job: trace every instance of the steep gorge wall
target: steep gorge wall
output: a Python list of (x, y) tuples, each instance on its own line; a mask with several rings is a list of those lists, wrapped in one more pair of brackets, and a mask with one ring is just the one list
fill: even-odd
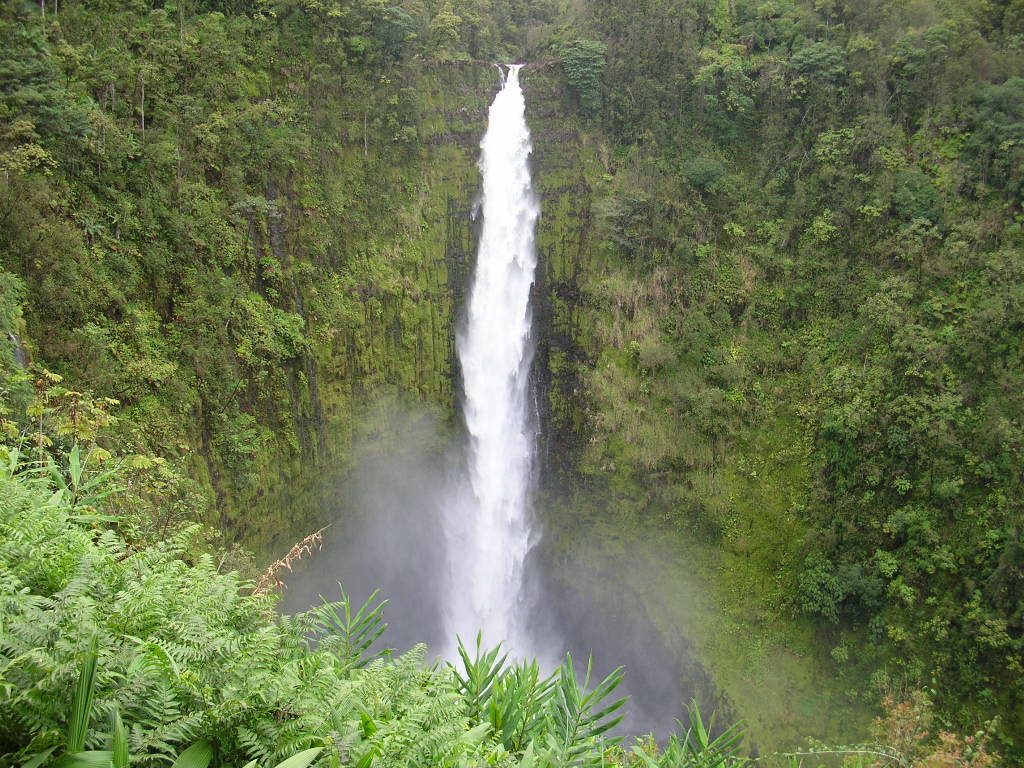
[[(476, 62), (410, 62), (393, 65), (384, 76), (318, 65), (302, 52), (293, 62), (282, 52), (271, 62), (246, 58), (244, 34), (216, 15), (200, 18), (195, 35), (181, 36), (160, 11), (146, 17), (122, 16), (123, 32), (97, 32), (96, 46), (111, 53), (120, 45), (103, 34), (156, 36), (174, 54), (146, 93), (147, 116), (140, 120), (138, 92), (118, 93), (128, 76), (102, 88), (87, 115), (97, 140), (53, 156), (56, 172), (17, 167), (0, 178), (3, 331), (14, 342), (2, 357), (6, 414), (22, 419), (33, 391), (27, 365), (41, 388), (40, 368), (58, 372), (69, 389), (117, 399), (115, 433), (100, 437), (113, 447), (161, 456), (179, 479), (155, 491), (167, 497), (167, 518), (196, 515), (265, 558), (313, 521), (337, 478), (345, 473), (362, 412), (382, 397), (418, 402), (451, 416), (455, 400), (454, 328), (474, 255), (478, 144), (500, 76), (495, 66)], [(176, 74), (173, 56), (188, 64), (214, 41), (225, 59), (196, 79), (192, 68)], [(62, 45), (69, 69), (94, 46), (87, 28)], [(134, 48), (115, 64), (128, 70), (143, 63)], [(47, 406), (56, 416), (65, 395), (53, 393)]]
[[(804, 624), (784, 624), (789, 635), (767, 632), (757, 611), (764, 610), (755, 590), (736, 597), (730, 571), (733, 545), (708, 536), (693, 509), (741, 507), (769, 518), (794, 495), (788, 486), (739, 484), (732, 466), (747, 455), (725, 450), (725, 436), (708, 430), (683, 407), (666, 407), (656, 396), (667, 387), (681, 403), (706, 397), (706, 386), (687, 363), (665, 364), (692, 352), (670, 338), (678, 314), (694, 311), (681, 296), (683, 286), (702, 278), (693, 268), (646, 270), (621, 249), (615, 235), (632, 179), (622, 158), (615, 158), (600, 130), (580, 118), (572, 95), (559, 77), (546, 77), (543, 67), (527, 83), (528, 111), (534, 139), (535, 183), (544, 205), (538, 232), (541, 256), (536, 289), (537, 375), (542, 468), (538, 510), (546, 530), (535, 557), (543, 573), (546, 608), (576, 654), (594, 653), (597, 665), (626, 663), (636, 727), (669, 733), (692, 699), (725, 720), (742, 719), (748, 726), (752, 749), (769, 751), (798, 743), (806, 734), (835, 739), (865, 729), (866, 711), (831, 680), (832, 670)], [(786, 476), (795, 461), (774, 455), (760, 467), (762, 476)], [(770, 433), (777, 423), (746, 425), (750, 434)], [(716, 458), (710, 469), (704, 456)]]
[[(349, 322), (339, 326), (336, 318), (306, 317), (314, 343), (287, 392), (299, 447), (278, 440), (265, 455), (265, 490), (258, 513), (244, 512), (246, 542), (272, 554), (303, 530), (317, 523), (350, 465), (352, 442), (365, 414), (380, 397), (415, 402), (450, 415), (454, 408), (457, 374), (454, 353), (455, 324), (472, 265), (475, 237), (474, 207), (479, 184), (476, 162), (477, 146), (485, 126), (487, 103), (499, 84), (495, 68), (477, 63), (438, 63), (413, 72), (399, 93), (413, 113), (416, 142), (395, 152), (365, 143), (358, 112), (347, 116), (344, 101), (324, 111), (325, 121), (317, 127), (317, 141), (323, 148), (319, 171), (324, 187), (337, 195), (338, 206), (327, 205), (324, 226), (328, 234), (327, 265), (334, 279), (325, 285), (309, 280), (295, 289), (294, 307), (301, 310), (304, 293), (329, 294), (327, 301), (348, 300)], [(294, 236), (284, 250), (302, 254), (303, 203), (292, 196), (285, 226)], [(360, 204), (366, 209), (355, 233), (344, 210), (355, 190), (369, 198)], [(355, 262), (367, 278), (355, 284), (346, 280), (346, 271)]]
[[(327, 510), (337, 511), (330, 498), (346, 482), (353, 436), (361, 430), (378, 428), (367, 415), (380, 398), (418, 402), (417, 408), (434, 408), (454, 426), (459, 383), (453, 340), (475, 257), (479, 141), (486, 126), (486, 109), (498, 86), (498, 72), (491, 64), (447, 63), (426, 67), (403, 90), (421, 101), (416, 126), (420, 144), (413, 155), (377, 158), (368, 185), (393, 184), (405, 190), (391, 232), (377, 232), (371, 244), (344, 246), (395, 271), (396, 280), (375, 282), (360, 298), (363, 322), (357, 330), (332, 328), (330, 342), (319, 346), (292, 398), (303, 445), (323, 445), (323, 451), (286, 449), (268, 457), (268, 467), (286, 457), (285, 473), (269, 480), (262, 528), (247, 535), (259, 547), (277, 551), (302, 532), (326, 520)], [(580, 362), (578, 278), (588, 261), (591, 223), (589, 178), (595, 172), (594, 150), (579, 128), (572, 99), (557, 66), (529, 65), (523, 75), (534, 147), (534, 181), (542, 202), (539, 236), (540, 258), (533, 299), (538, 354), (534, 368), (542, 426), (542, 465), (554, 472), (571, 472), (580, 415), (574, 396), (576, 363)], [(362, 146), (345, 138), (353, 123), (333, 125), (341, 149), (327, 172), (342, 177), (365, 164)]]
[(538, 227), (539, 264), (534, 299), (537, 356), (534, 369), (541, 426), (539, 451), (543, 486), (575, 477), (581, 442), (585, 440), (588, 430), (580, 370), (595, 356), (585, 318), (586, 309), (584, 288), (593, 267), (594, 218), (592, 204), (601, 169), (597, 142), (580, 122), (574, 98), (557, 69), (551, 64), (538, 66), (527, 71), (527, 112), (533, 138), (534, 182), (542, 204), (542, 215)]

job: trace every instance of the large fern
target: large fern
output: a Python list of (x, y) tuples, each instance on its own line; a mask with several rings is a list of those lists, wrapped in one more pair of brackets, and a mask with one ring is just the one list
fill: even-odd
[[(374, 596), (359, 609), (351, 606), (346, 595), (294, 617), (274, 617), (272, 596), (257, 594), (235, 573), (222, 574), (212, 556), (192, 554), (195, 529), (182, 529), (167, 539), (143, 548), (131, 547), (102, 514), (86, 518), (70, 494), (55, 490), (51, 476), (0, 465), (0, 763), (49, 768), (59, 759), (71, 768), (83, 761), (121, 768), (132, 766), (196, 768), (207, 748), (187, 751), (192, 744), (211, 744), (217, 766), (305, 768), (310, 764), (364, 768), (444, 767), (549, 768), (601, 765), (619, 740), (609, 732), (620, 720), (624, 701), (613, 696), (623, 677), (621, 668), (592, 686), (589, 662), (581, 680), (571, 657), (549, 677), (534, 663), (510, 664), (502, 648), (468, 650), (460, 645), (461, 666), (427, 666), (424, 646), (399, 656), (374, 650), (383, 630), (382, 602)], [(736, 763), (734, 732), (712, 740), (695, 711), (693, 731), (672, 743), (656, 765), (691, 765), (695, 755), (718, 755), (720, 768)], [(654, 756), (618, 752), (619, 758), (649, 765)]]
[[(390, 764), (455, 764), (471, 753), (488, 750), (491, 744), (466, 742), (469, 720), (445, 673), (425, 667), (423, 648), (396, 659), (372, 661), (368, 651), (382, 629), (379, 602), (353, 611), (345, 597), (294, 620), (270, 620), (273, 597), (247, 594), (246, 584), (235, 575), (219, 573), (213, 559), (202, 555), (189, 562), (190, 530), (138, 552), (128, 547), (115, 530), (82, 521), (69, 500), (37, 475), (0, 477), (0, 667), (0, 682), (7, 694), (0, 702), (0, 751), (10, 763), (33, 757), (62, 743), (85, 644), (97, 639), (91, 720), (82, 737), (84, 749), (105, 748), (112, 737), (107, 725), (115, 715), (123, 719), (133, 765), (164, 765), (185, 746), (205, 737), (216, 743), (221, 762), (240, 765), (253, 759), (271, 765), (304, 750), (328, 747), (319, 760), (375, 753)], [(310, 646), (310, 630), (316, 630), (316, 647)]]

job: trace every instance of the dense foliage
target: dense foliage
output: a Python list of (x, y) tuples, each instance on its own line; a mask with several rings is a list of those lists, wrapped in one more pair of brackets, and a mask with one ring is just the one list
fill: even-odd
[[(713, 730), (694, 703), (686, 733), (672, 736), (663, 750), (650, 738), (625, 748), (615, 732), (625, 700), (614, 696), (624, 674), (620, 667), (602, 680), (592, 680), (589, 662), (582, 680), (571, 656), (549, 676), (534, 662), (513, 662), (503, 650), (459, 647), (462, 664), (428, 663), (423, 645), (399, 655), (377, 643), (384, 631), (383, 604), (373, 598), (355, 611), (345, 594), (297, 616), (278, 616), (273, 609), (276, 598), (224, 567), (223, 553), (205, 552), (195, 525), (184, 525), (172, 536), (144, 544), (123, 535), (126, 519), (111, 506), (113, 496), (126, 492), (119, 469), (90, 475), (81, 471), (80, 456), (96, 446), (76, 443), (62, 467), (50, 456), (41, 464), (12, 448), (3, 449), (0, 480), (0, 708), (0, 762), (6, 765), (112, 768), (173, 763), (173, 768), (263, 764), (286, 768), (317, 766), (493, 766), (551, 768), (616, 765), (637, 768), (749, 768), (740, 726)], [(934, 747), (930, 702), (921, 697), (889, 707), (889, 719), (877, 721), (879, 745), (818, 750), (805, 756), (845, 755), (859, 768), (878, 759), (900, 766), (937, 766), (952, 755), (959, 765), (986, 768), (993, 763), (986, 733), (964, 739), (946, 732)], [(67, 477), (88, 490), (88, 498), (68, 487)]]
[[(462, 666), (426, 664), (423, 645), (397, 656), (374, 643), (383, 631), (381, 604), (368, 604), (353, 612), (346, 597), (294, 617), (275, 616), (273, 596), (255, 590), (211, 554), (195, 555), (195, 526), (187, 526), (172, 537), (142, 546), (123, 537), (117, 516), (84, 515), (70, 494), (15, 451), (7, 451), (0, 473), (0, 602), (4, 619), (0, 629), (0, 761), (38, 765), (66, 753), (59, 765), (163, 765), (190, 749), (219, 765), (274, 764), (299, 753), (320, 765), (395, 766), (584, 766), (629, 759), (611, 734), (624, 700), (612, 697), (623, 676), (620, 668), (603, 680), (579, 679), (571, 656), (552, 676), (542, 675), (536, 663), (513, 663), (499, 649), (470, 652), (460, 646)], [(745, 765), (737, 755), (738, 731), (725, 740), (710, 738), (698, 714), (699, 729), (672, 743), (689, 751), (691, 765)], [(653, 760), (658, 750), (637, 748), (636, 754)]]
[[(621, 523), (703, 540), (717, 551), (728, 598), (780, 634), (807, 620), (853, 696), (876, 704), (886, 691), (930, 688), (943, 726), (969, 731), (996, 716), (1001, 749), (1019, 752), (1024, 726), (1024, 212), (1024, 18), (1019, 1), (591, 0), (561, 9), (551, 2), (242, 0), (3, 3), (0, 13), (0, 429), (8, 440), (22, 435), (47, 479), (27, 477), (16, 462), (5, 472), (4, 645), (5, 751), (23, 755), (59, 744), (68, 697), (91, 635), (99, 638), (94, 747), (116, 705), (142, 762), (215, 736), (223, 759), (275, 761), (312, 744), (376, 744), (400, 763), (422, 747), (440, 761), (507, 751), (526, 761), (525, 715), (495, 707), (489, 735), (463, 740), (482, 709), (437, 714), (452, 681), (413, 654), (357, 671), (304, 641), (317, 619), (269, 621), (269, 599), (247, 595), (239, 578), (220, 574), (218, 541), (263, 537), (302, 503), (303, 483), (343, 457), (362, 393), (384, 388), (452, 404), (451, 326), (464, 276), (472, 192), (467, 186), (481, 105), (450, 94), (454, 71), (479, 79), (471, 60), (528, 55), (547, 61), (567, 82), (601, 169), (588, 180), (595, 218), (586, 271), (566, 294), (579, 302), (570, 379), (572, 402), (552, 404), (578, 451), (564, 458), (582, 503)], [(542, 684), (526, 667), (502, 679), (501, 693)], [(116, 464), (123, 490), (107, 495), (103, 484)], [(254, 675), (231, 649), (266, 664)], [(448, 242), (437, 242), (437, 221), (448, 222)]]
[[(435, 241), (424, 224), (451, 216), (451, 200), (464, 197), (448, 146), (462, 140), (447, 133), (461, 120), (469, 131), (479, 116), (458, 96), (433, 92), (423, 70), (443, 61), (505, 55), (551, 18), (553, 9), (543, 2), (384, 5), (375, 3), (28, 3), (6, 0), (0, 9), (0, 277), (6, 381), (14, 382), (26, 363), (42, 363), (74, 384), (120, 400), (120, 439), (166, 458), (195, 481), (229, 535), (268, 538), (281, 513), (329, 462), (342, 466), (360, 392), (385, 385), (443, 402), (451, 398), (449, 333), (462, 247)], [(455, 120), (446, 112), (457, 97), (462, 109)], [(285, 485), (293, 486), (291, 502), (279, 494)]]
[(1024, 216), (1021, 211), (1022, 31), (1018, 6), (1005, 3), (655, 0), (633, 3), (593, 0), (580, 22), (608, 46), (603, 109), (597, 119), (612, 143), (595, 194), (603, 272), (583, 276), (594, 333), (584, 370), (593, 438), (581, 451), (581, 464), (616, 507), (653, 525), (669, 522), (690, 537), (697, 531), (723, 553), (722, 579), (760, 621), (772, 626), (810, 615), (854, 695), (872, 697), (890, 687), (933, 686), (945, 716), (964, 726), (999, 714), (1007, 744), (1022, 735), (1024, 650), (1024, 346)]

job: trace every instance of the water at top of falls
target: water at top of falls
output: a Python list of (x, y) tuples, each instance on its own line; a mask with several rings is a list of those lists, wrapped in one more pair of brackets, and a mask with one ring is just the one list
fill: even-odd
[(532, 358), (530, 295), (536, 264), (535, 230), (540, 208), (531, 183), (529, 160), (532, 147), (525, 116), (525, 101), (519, 78), (521, 65), (510, 65), (489, 111), (488, 127), (481, 143), (482, 207), (483, 222), (465, 325), (456, 341), (464, 385), (463, 411), (468, 437), (465, 490), (446, 513), (445, 529), (449, 542), (449, 594), (446, 615), (449, 635), (470, 642), (480, 630), (488, 643), (506, 642), (519, 656), (531, 652), (516, 609), (522, 603), (523, 565), (531, 539), (530, 490), (534, 445), (534, 432), (529, 393), (529, 375)]

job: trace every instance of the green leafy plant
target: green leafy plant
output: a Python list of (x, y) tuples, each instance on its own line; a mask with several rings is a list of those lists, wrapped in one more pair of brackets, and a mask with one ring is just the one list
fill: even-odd
[(567, 654), (565, 661), (559, 669), (547, 711), (547, 727), (546, 742), (567, 765), (599, 761), (606, 746), (621, 741), (621, 737), (604, 738), (604, 735), (622, 721), (624, 715), (616, 714), (626, 703), (626, 698), (614, 699), (610, 698), (623, 680), (624, 667), (616, 668), (589, 691), (592, 671), (592, 658), (588, 658), (585, 677), (579, 682), (571, 654)]
[(470, 711), (482, 719), (487, 709), (495, 682), (503, 671), (508, 657), (508, 652), (503, 653), (500, 644), (492, 649), (482, 650), (482, 632), (478, 632), (476, 639), (475, 653), (472, 659), (461, 638), (457, 639), (458, 646), (457, 651), (464, 667), (462, 672), (453, 665), (449, 664), (457, 689), (463, 696)]
[(742, 755), (743, 729), (737, 724), (732, 725), (713, 738), (714, 717), (706, 724), (697, 702), (693, 701), (689, 708), (689, 727), (681, 738), (676, 734), (672, 734), (663, 752), (658, 756), (653, 756), (640, 745), (633, 747), (633, 752), (647, 768), (741, 768), (752, 764), (751, 760)]
[(96, 507), (109, 497), (126, 489), (125, 486), (115, 484), (114, 480), (118, 477), (121, 467), (119, 462), (108, 468), (92, 472), (87, 471), (92, 452), (87, 452), (83, 458), (80, 444), (76, 442), (68, 453), (66, 470), (62, 470), (52, 458), (45, 459), (44, 468), (49, 474), (58, 493), (65, 497), (74, 511), (81, 513), (77, 516), (83, 521), (96, 522), (101, 520), (105, 522), (113, 522), (117, 519), (109, 516), (99, 517), (96, 512)]
[(524, 661), (505, 671), (494, 683), (486, 709), (486, 721), (495, 736), (510, 752), (521, 753), (533, 742), (539, 740), (547, 724), (547, 709), (555, 689), (557, 673), (544, 677), (540, 671), (540, 665), (535, 661)]
[(321, 595), (322, 604), (311, 611), (309, 616), (313, 629), (322, 649), (336, 654), (343, 666), (355, 669), (363, 668), (374, 659), (391, 654), (391, 648), (371, 653), (371, 648), (388, 628), (382, 616), (387, 600), (378, 600), (379, 590), (374, 591), (354, 613), (348, 596), (339, 583), (341, 598), (338, 602), (329, 602)]
[(95, 688), (96, 669), (98, 661), (98, 637), (94, 634), (91, 638), (82, 663), (82, 667), (76, 687), (68, 726), (67, 751), (71, 753), (77, 753), (83, 751), (85, 747)]
[(604, 43), (592, 40), (577, 40), (562, 46), (559, 50), (559, 58), (568, 81), (577, 94), (583, 112), (590, 116), (595, 116), (602, 104), (603, 73), (605, 68), (607, 47)]

